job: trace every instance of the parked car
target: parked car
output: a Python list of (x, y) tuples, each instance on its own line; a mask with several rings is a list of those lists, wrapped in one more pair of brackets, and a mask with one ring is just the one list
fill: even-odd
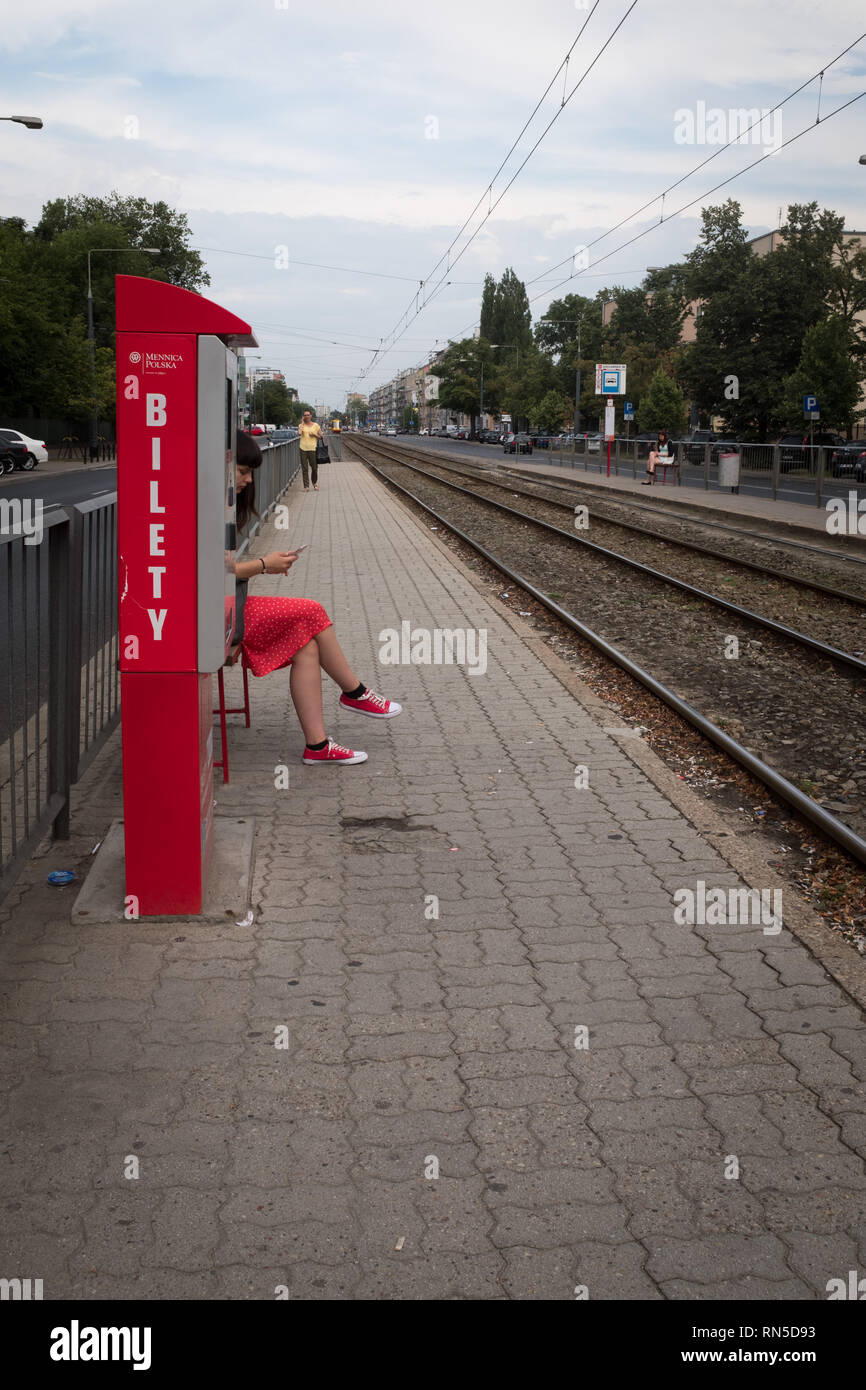
[(387, 436), (397, 436), (397, 429), (394, 427), (388, 427), (385, 432)]
[[(32, 438), (15, 429), (3, 427), (0, 431), (0, 437), (7, 440), (16, 441), (25, 445), (25, 459), (20, 466), (25, 471), (30, 471), (39, 463), (45, 463), (48, 457), (47, 448), (44, 442)], [(19, 451), (15, 449), (14, 453), (16, 457)]]
[[(702, 465), (704, 461), (706, 444), (715, 444), (721, 437), (714, 431), (707, 429), (696, 429), (687, 435), (671, 441), (678, 454), (681, 463), (686, 462), (697, 465)], [(711, 459), (715, 462), (715, 451), (711, 449)]]
[(29, 470), (34, 466), (26, 462), (28, 453), (27, 446), (22, 439), (16, 437), (18, 432), (3, 430), (0, 433), (0, 475), (7, 472), (11, 473), (17, 469)]
[(430, 431), (427, 427), (421, 427), (418, 432), (419, 436), (429, 436)]
[(505, 453), (513, 453), (517, 454), (522, 453), (531, 455), (533, 448), (533, 444), (530, 436), (526, 433), (510, 433), (504, 437), (502, 446)]
[(634, 436), (636, 446), (638, 459), (647, 459), (651, 448), (656, 443), (658, 431), (644, 431)]
[(834, 449), (830, 456), (829, 470), (834, 478), (851, 478), (859, 482), (866, 481), (866, 438), (855, 441), (849, 441), (844, 445)]
[[(812, 455), (809, 447), (811, 443), (816, 450), (820, 447), (839, 447), (847, 443), (843, 435), (829, 431), (815, 431), (811, 436), (807, 433), (790, 433), (782, 436), (778, 441), (780, 449), (780, 472), (787, 473), (799, 468), (810, 468), (812, 464)], [(814, 461), (817, 465), (817, 454)]]
[(540, 433), (532, 436), (531, 435), (533, 446), (537, 448), (550, 449), (550, 436), (544, 433)]
[(717, 466), (720, 454), (740, 453), (741, 449), (740, 442), (732, 438), (707, 430), (695, 432), (691, 435), (671, 442), (671, 449), (674, 455), (681, 463), (685, 462), (703, 467), (706, 445), (710, 443), (710, 466)]
[(605, 436), (600, 432), (592, 432), (585, 435), (585, 449), (587, 453), (599, 453)]

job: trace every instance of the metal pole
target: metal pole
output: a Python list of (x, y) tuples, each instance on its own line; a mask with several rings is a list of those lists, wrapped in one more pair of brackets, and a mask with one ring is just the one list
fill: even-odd
[(577, 437), (580, 429), (580, 406), (581, 372), (580, 366), (581, 354), (581, 340), (582, 318), (577, 323), (578, 328), (577, 345), (576, 386), (575, 415), (574, 433), (575, 435), (575, 449)]
[(89, 430), (89, 461), (96, 460), (98, 452), (98, 421), (96, 411), (96, 370), (93, 301), (91, 275), (91, 251), (87, 252), (88, 275), (87, 306), (87, 326), (91, 371), (91, 410)]

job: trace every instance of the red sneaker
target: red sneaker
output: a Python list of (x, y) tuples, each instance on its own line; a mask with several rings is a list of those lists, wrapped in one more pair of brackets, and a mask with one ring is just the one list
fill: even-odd
[(329, 764), (355, 764), (367, 761), (367, 752), (352, 750), (342, 746), (330, 739), (325, 748), (316, 750), (305, 748), (302, 759), (303, 763), (312, 765)]
[(340, 699), (340, 704), (347, 708), (368, 716), (378, 718), (390, 718), (399, 715), (402, 711), (402, 707), (399, 703), (389, 700), (368, 688), (364, 695), (358, 699), (353, 699), (342, 693)]

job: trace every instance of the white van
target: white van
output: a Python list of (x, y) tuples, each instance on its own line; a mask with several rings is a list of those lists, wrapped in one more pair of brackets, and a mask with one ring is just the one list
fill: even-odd
[(452, 437), (456, 437), (458, 430), (458, 426), (450, 424), (446, 428), (446, 432), (447, 436)]

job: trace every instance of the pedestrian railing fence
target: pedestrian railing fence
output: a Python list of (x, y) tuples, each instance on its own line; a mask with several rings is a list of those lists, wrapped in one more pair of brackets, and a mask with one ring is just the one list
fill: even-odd
[[(675, 481), (678, 485), (702, 487), (706, 490), (719, 490), (719, 456), (730, 451), (739, 455), (740, 477), (750, 492), (784, 500), (813, 501), (820, 508), (831, 496), (845, 496), (850, 488), (858, 489), (866, 496), (866, 468), (858, 463), (856, 450), (844, 451), (828, 446), (799, 446), (792, 448), (778, 445), (738, 442), (728, 445), (719, 442), (688, 446), (677, 444), (675, 452)], [(552, 441), (548, 449), (541, 448), (533, 450), (532, 461), (540, 463), (547, 457), (565, 466), (592, 472), (608, 472), (608, 446), (605, 440), (579, 438), (575, 441)], [(610, 471), (613, 476), (644, 477), (651, 442), (618, 436), (610, 442)]]
[[(60, 841), (70, 834), (70, 791), (121, 720), (118, 633), (117, 494), (106, 497), (30, 513), (27, 526), (7, 501), (0, 526), (0, 648), (5, 658), (0, 676), (0, 901), (6, 894), (47, 830)], [(299, 468), (298, 439), (263, 448), (263, 462), (255, 477), (259, 515), (238, 542), (242, 552), (286, 491)], [(30, 523), (40, 515), (41, 535)]]
[(0, 898), (4, 895), (47, 828), (58, 838), (68, 838), (70, 789), (95, 756), (119, 720), (119, 676), (117, 668), (117, 532), (116, 493), (100, 499), (57, 508), (41, 515), (40, 532), (4, 521), (0, 539), (0, 617), (5, 676), (0, 683)]

